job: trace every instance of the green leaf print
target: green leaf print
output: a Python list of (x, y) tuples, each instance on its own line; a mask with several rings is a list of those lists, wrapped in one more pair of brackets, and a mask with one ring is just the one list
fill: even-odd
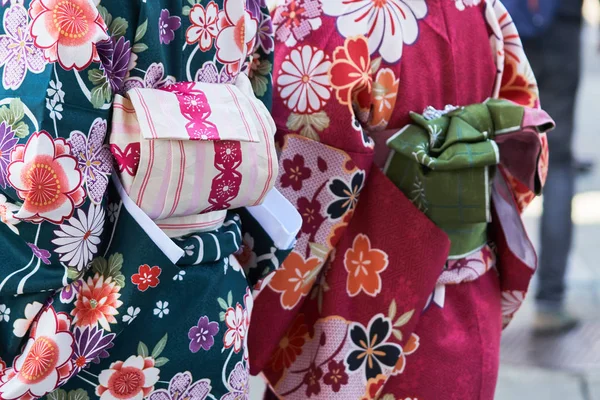
[(191, 8), (188, 6), (184, 6), (182, 9), (182, 14), (185, 16), (189, 16), (190, 12), (191, 12)]
[(29, 135), (29, 128), (25, 122), (21, 121), (24, 117), (24, 106), (21, 100), (17, 98), (12, 99), (9, 105), (0, 107), (0, 122), (4, 122), (11, 127), (17, 137), (23, 138)]
[(69, 268), (67, 271), (67, 277), (72, 280), (74, 280), (78, 279), (81, 274), (82, 273), (75, 268)]
[(232, 291), (229, 291), (227, 298), (227, 303), (229, 307), (230, 307), (234, 306), (232, 304), (233, 300)]
[(115, 253), (109, 257), (108, 261), (102, 257), (98, 257), (94, 259), (92, 263), (92, 267), (93, 271), (98, 273), (106, 278), (110, 277), (121, 287), (125, 287), (125, 276), (121, 272), (122, 267), (123, 263), (123, 256), (119, 253)]
[(28, 137), (29, 133), (29, 128), (27, 124), (22, 121), (12, 127), (16, 137), (23, 138)]
[(149, 352), (148, 348), (144, 343), (140, 341), (137, 349), (138, 355), (145, 358), (149, 356)]
[(93, 85), (101, 85), (106, 82), (106, 78), (103, 72), (99, 69), (92, 69), (88, 71), (88, 78)]
[(146, 44), (142, 43), (137, 43), (133, 45), (132, 50), (135, 53), (141, 53), (147, 50), (148, 50), (148, 46)]
[(219, 315), (220, 320), (222, 323), (225, 319), (225, 312), (220, 312)]
[(164, 357), (160, 357), (156, 359), (155, 362), (154, 366), (156, 367), (160, 367), (165, 365), (165, 364), (169, 362), (169, 359)]
[(135, 38), (134, 42), (139, 42), (145, 35), (147, 31), (148, 24), (148, 20), (146, 20), (143, 24), (139, 25), (136, 31)]
[(158, 342), (152, 351), (152, 355), (151, 353), (152, 358), (157, 359), (160, 355), (166, 346), (168, 338), (168, 334), (165, 334), (163, 338)]
[(99, 5), (97, 8), (100, 14), (106, 25), (106, 26), (110, 26), (112, 22), (112, 16), (104, 6)]
[(226, 301), (224, 299), (220, 298), (217, 299), (219, 305), (222, 309), (227, 310), (229, 308)]
[(103, 85), (94, 87), (91, 91), (91, 101), (92, 105), (96, 108), (103, 108), (104, 104), (111, 101), (112, 97), (112, 91), (107, 81)]
[(49, 394), (45, 397), (49, 400), (67, 400), (67, 392), (63, 389), (58, 389)]
[(88, 394), (85, 390), (81, 389), (76, 389), (78, 390), (73, 390), (69, 392), (68, 396), (68, 400), (88, 400), (90, 399)]
[(125, 35), (129, 25), (127, 21), (124, 18), (120, 17), (116, 17), (111, 24), (109, 29), (113, 36), (118, 38)]

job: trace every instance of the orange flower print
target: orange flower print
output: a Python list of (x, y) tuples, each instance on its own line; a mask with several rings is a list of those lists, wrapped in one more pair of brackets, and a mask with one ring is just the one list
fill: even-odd
[(351, 38), (347, 38), (343, 46), (337, 47), (333, 54), (333, 62), (329, 71), (329, 78), (332, 86), (335, 90), (338, 101), (342, 104), (347, 105), (352, 109), (352, 100), (355, 99), (361, 108), (367, 108), (372, 87), (371, 65), (370, 54), (367, 40), (363, 35)]
[(308, 333), (308, 327), (305, 323), (305, 319), (304, 314), (299, 314), (295, 319), (285, 335), (280, 341), (278, 347), (273, 354), (271, 360), (271, 368), (276, 372), (289, 368), (295, 361), (298, 356), (302, 354), (302, 347), (304, 346)]
[(390, 120), (390, 118), (395, 107), (399, 85), (399, 80), (395, 76), (393, 70), (385, 67), (378, 72), (373, 86), (372, 97), (373, 107), (370, 125), (375, 128), (384, 128)]
[(293, 309), (300, 301), (305, 296), (310, 292), (323, 263), (318, 259), (313, 257), (306, 260), (298, 253), (292, 252), (282, 264), (281, 268), (275, 273), (269, 285), (273, 290), (281, 294), (280, 300), (281, 306), (285, 309)]
[(387, 376), (383, 374), (379, 374), (374, 378), (370, 378), (367, 383), (366, 392), (360, 400), (377, 400), (379, 395), (382, 391), (383, 387), (387, 380)]
[(518, 73), (517, 66), (517, 62), (507, 57), (502, 78), (500, 93), (500, 98), (508, 99), (518, 104), (529, 107), (535, 107), (537, 96), (534, 83), (528, 81), (526, 77)]
[(352, 248), (347, 250), (345, 254), (344, 263), (347, 273), (348, 271), (347, 288), (348, 295), (352, 297), (357, 295), (362, 291), (369, 295), (374, 297), (381, 292), (382, 284), (380, 275), (387, 267), (389, 263), (388, 256), (385, 252), (377, 249), (372, 249), (369, 238), (363, 234), (358, 234), (354, 240)]
[(75, 303), (75, 308), (71, 311), (71, 315), (74, 316), (73, 323), (77, 326), (83, 327), (90, 326), (95, 327), (99, 323), (103, 329), (110, 332), (110, 324), (116, 324), (117, 321), (115, 317), (118, 313), (117, 309), (124, 303), (118, 298), (122, 295), (119, 293), (120, 288), (112, 277), (105, 277), (96, 273), (94, 277), (88, 277), (87, 281), (83, 280), (81, 289), (77, 295), (77, 299)]
[(403, 373), (405, 369), (406, 365), (406, 356), (413, 354), (419, 347), (420, 343), (420, 337), (413, 333), (403, 348), (402, 352), (394, 369), (392, 373), (394, 375), (398, 375)]

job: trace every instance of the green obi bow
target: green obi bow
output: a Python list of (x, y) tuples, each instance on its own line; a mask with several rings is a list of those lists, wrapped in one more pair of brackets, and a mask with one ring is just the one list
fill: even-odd
[[(407, 126), (388, 140), (387, 144), (392, 150), (385, 168), (386, 174), (418, 208), (447, 233), (452, 243), (449, 257), (458, 258), (468, 254), (487, 243), (487, 226), (491, 219), (490, 201), (493, 177), (498, 164), (505, 164), (500, 152), (506, 152), (506, 160), (512, 165), (519, 176), (537, 174), (537, 164), (541, 148), (538, 135), (553, 126), (551, 119), (544, 113), (545, 117), (539, 118), (540, 111), (528, 109), (505, 100), (489, 100), (484, 103), (454, 109), (444, 115), (439, 113), (433, 118), (411, 112), (412, 124)], [(536, 193), (542, 189), (539, 179), (527, 179), (531, 185)], [(531, 111), (535, 116), (527, 115)], [(531, 134), (536, 136), (532, 141)], [(524, 164), (528, 171), (524, 172)]]

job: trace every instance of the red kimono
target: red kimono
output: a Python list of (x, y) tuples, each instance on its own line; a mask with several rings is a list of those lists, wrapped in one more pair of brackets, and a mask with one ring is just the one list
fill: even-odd
[[(490, 244), (460, 258), (447, 259), (451, 241), (381, 172), (388, 154), (386, 139), (411, 122), (409, 112), (480, 103), (491, 97), (508, 99), (527, 107), (538, 107), (536, 84), (512, 20), (498, 0), (287, 0), (272, 13), (277, 43), (273, 75), (275, 87), (273, 110), (281, 149), (278, 188), (297, 208), (305, 221), (295, 249), (276, 272), (259, 283), (249, 335), (251, 373), (265, 376), (271, 394), (282, 399), (493, 399), (497, 376), (501, 330), (520, 306), (536, 266), (535, 255), (518, 215), (535, 196), (530, 187), (501, 166), (493, 198), (493, 218), (489, 228)], [(541, 133), (530, 164), (539, 183), (545, 180), (547, 154), (546, 137)]]

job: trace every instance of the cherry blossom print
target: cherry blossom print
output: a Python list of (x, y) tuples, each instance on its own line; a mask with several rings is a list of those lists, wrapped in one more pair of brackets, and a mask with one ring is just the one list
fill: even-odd
[(372, 98), (373, 108), (371, 118), (369, 125), (376, 129), (381, 129), (385, 128), (390, 120), (396, 103), (399, 85), (399, 79), (396, 78), (392, 69), (384, 68), (379, 70), (376, 76), (372, 91)]
[(135, 88), (147, 88), (160, 89), (166, 87), (175, 83), (176, 81), (175, 77), (169, 75), (165, 76), (165, 66), (161, 63), (152, 63), (145, 72), (144, 78), (138, 77), (130, 77), (125, 80), (123, 91), (126, 92)]
[(348, 384), (348, 375), (345, 370), (345, 366), (343, 361), (336, 362), (334, 359), (327, 364), (328, 372), (323, 376), (323, 381), (326, 385), (330, 385), (332, 389), (335, 393), (339, 392), (342, 386)]
[(186, 371), (187, 372), (178, 373), (170, 380), (168, 390), (164, 389), (159, 389), (153, 392), (148, 396), (148, 400), (204, 400), (208, 398), (212, 389), (211, 383), (209, 379), (202, 379), (194, 382), (191, 373)]
[(290, 187), (296, 191), (300, 191), (303, 185), (303, 181), (309, 179), (312, 174), (311, 169), (305, 166), (305, 160), (303, 156), (297, 153), (292, 159), (284, 159), (282, 163), (284, 171), (280, 178), (281, 186), (283, 188)]
[(212, 48), (214, 39), (216, 38), (219, 32), (218, 24), (219, 16), (219, 11), (218, 6), (214, 1), (210, 1), (205, 7), (200, 4), (195, 4), (190, 11), (189, 17), (191, 24), (186, 33), (186, 42), (191, 45), (197, 43), (202, 51), (206, 51)]
[(17, 90), (23, 82), (28, 72), (36, 74), (43, 72), (47, 64), (42, 50), (35, 47), (29, 31), (29, 18), (26, 10), (21, 4), (15, 3), (4, 12), (3, 26), (5, 34), (0, 35), (0, 66), (4, 68), (2, 81), (4, 89)]
[(230, 374), (228, 380), (228, 385), (230, 392), (222, 396), (220, 400), (248, 400), (250, 395), (249, 384), (249, 374), (247, 369), (242, 362), (238, 362), (233, 369)]
[(7, 174), (7, 169), (10, 162), (10, 156), (11, 152), (17, 144), (19, 139), (15, 136), (15, 132), (11, 128), (5, 121), (0, 124), (0, 188), (6, 188), (7, 184), (6, 176)]
[(337, 178), (333, 179), (327, 187), (336, 200), (332, 201), (327, 208), (327, 213), (331, 219), (338, 219), (343, 217), (347, 213), (354, 210), (358, 202), (359, 197), (365, 182), (365, 175), (364, 171), (357, 171), (352, 177), (350, 184), (341, 179)]
[(89, 326), (95, 327), (98, 323), (105, 330), (111, 332), (110, 324), (117, 324), (115, 316), (118, 315), (118, 309), (123, 303), (119, 298), (121, 297), (120, 288), (112, 277), (105, 277), (96, 273), (93, 277), (89, 277), (82, 281), (82, 287), (78, 293), (74, 308), (70, 313), (74, 317), (73, 322), (76, 326), (84, 327)]
[(155, 367), (155, 362), (151, 357), (131, 356), (126, 360), (112, 363), (109, 369), (103, 370), (98, 377), (99, 385), (96, 389), (96, 394), (103, 400), (129, 400), (146, 398), (154, 389), (154, 385), (158, 382), (160, 373), (159, 369)]
[(277, 80), (278, 91), (285, 105), (294, 112), (303, 114), (308, 113), (314, 113), (319, 111), (325, 106), (331, 95), (328, 73), (331, 63), (323, 51), (311, 46), (307, 45), (297, 49), (292, 50), (286, 57), (281, 65), (281, 70)]
[(193, 326), (188, 333), (188, 337), (190, 340), (189, 348), (192, 353), (197, 353), (201, 348), (208, 352), (214, 344), (214, 336), (219, 332), (219, 324), (216, 322), (211, 322), (207, 316), (204, 316), (199, 319), (197, 326)]
[(49, 62), (58, 62), (62, 68), (69, 70), (73, 69), (82, 70), (88, 67), (91, 63), (100, 61), (96, 46), (98, 42), (109, 39), (106, 32), (107, 28), (96, 6), (92, 0), (33, 0), (29, 8), (29, 13), (33, 21), (30, 28), (30, 32), (36, 47), (44, 50), (44, 55)]
[(319, 259), (314, 257), (306, 260), (298, 253), (293, 251), (283, 263), (278, 271), (269, 282), (269, 286), (276, 292), (281, 293), (280, 302), (282, 307), (287, 310), (292, 309), (310, 292), (322, 267), (322, 263)]
[(87, 215), (81, 209), (77, 210), (77, 217), (73, 217), (64, 223), (60, 225), (60, 230), (54, 231), (56, 238), (51, 242), (57, 246), (55, 252), (61, 255), (60, 261), (80, 271), (87, 267), (97, 253), (105, 223), (105, 212), (103, 207), (91, 204)]
[[(67, 316), (63, 314), (57, 314), (51, 306), (41, 313), (38, 321), (37, 328), (28, 341), (21, 355), (16, 358), (13, 364), (13, 374), (5, 374), (0, 379), (0, 398), (5, 399), (18, 399), (23, 396), (36, 398), (44, 396), (57, 388), (60, 380), (65, 378), (70, 374), (73, 367), (71, 361), (74, 340), (73, 336), (69, 331), (70, 322)], [(4, 379), (11, 375), (13, 378)]]
[(345, 252), (344, 261), (345, 268), (348, 273), (347, 282), (347, 292), (350, 297), (357, 296), (361, 291), (370, 296), (375, 297), (381, 292), (382, 286), (381, 273), (387, 268), (389, 263), (388, 256), (384, 251), (372, 248), (370, 240), (366, 235), (360, 234), (355, 237), (352, 247)]
[(327, 15), (337, 17), (336, 25), (340, 34), (347, 38), (363, 35), (368, 36), (370, 55), (379, 52), (385, 62), (392, 64), (400, 60), (403, 48), (402, 44), (411, 45), (417, 40), (419, 32), (418, 20), (425, 18), (427, 14), (427, 5), (425, 0), (333, 0), (322, 2), (323, 12)]
[(82, 175), (78, 167), (78, 160), (70, 155), (71, 149), (70, 145), (62, 138), (54, 139), (44, 130), (31, 135), (26, 144), (16, 146), (11, 155), (11, 163), (8, 167), (8, 183), (16, 189), (18, 195), (24, 202), (15, 218), (38, 223), (45, 220), (55, 224), (60, 224), (73, 215), (75, 208), (81, 206), (85, 199), (85, 193), (82, 187)]
[(322, 23), (321, 17), (322, 11), (321, 1), (317, 0), (286, 0), (284, 5), (277, 7), (273, 19), (273, 27), (275, 31), (275, 36), (278, 41), (283, 42), (289, 47), (294, 47), (297, 43), (302, 41), (309, 35), (321, 27)]
[(237, 0), (224, 0), (224, 9), (219, 19), (220, 31), (216, 39), (216, 56), (219, 61), (227, 66), (229, 72), (235, 74), (239, 72), (248, 55), (252, 52), (256, 38), (258, 23), (245, 8), (245, 4)]
[(0, 194), (0, 221), (4, 224), (13, 232), (18, 235), (19, 231), (16, 226), (20, 221), (15, 218), (15, 214), (19, 211), (20, 207), (8, 201), (6, 197), (2, 194)]
[(149, 288), (153, 288), (157, 287), (160, 282), (159, 276), (160, 276), (162, 271), (160, 267), (156, 266), (151, 267), (146, 264), (140, 266), (137, 273), (132, 275), (131, 279), (132, 283), (136, 285), (140, 291), (144, 292)]
[(107, 121), (98, 117), (93, 123), (87, 135), (79, 131), (72, 131), (68, 141), (71, 146), (72, 153), (78, 160), (79, 169), (82, 173), (89, 197), (94, 204), (100, 204), (108, 186), (108, 181), (112, 168), (112, 159), (109, 145), (104, 144), (107, 131)]
[(394, 343), (388, 342), (392, 332), (392, 322), (382, 314), (378, 314), (373, 317), (366, 328), (358, 322), (352, 323), (349, 329), (349, 338), (352, 343), (353, 350), (347, 354), (345, 361), (349, 372), (354, 372), (364, 368), (365, 380), (377, 377), (383, 371), (381, 367), (393, 368), (396, 364), (402, 352), (402, 348), (398, 344)]
[(232, 83), (235, 81), (235, 77), (228, 72), (226, 67), (218, 68), (214, 61), (206, 61), (203, 65), (197, 72), (195, 77), (195, 81), (199, 82), (210, 83)]
[(224, 348), (233, 348), (234, 352), (239, 353), (242, 349), (242, 344), (244, 343), (244, 339), (246, 335), (246, 327), (244, 311), (241, 305), (238, 302), (235, 308), (229, 307), (225, 313), (225, 322), (228, 328), (223, 338)]
[(161, 44), (170, 44), (175, 38), (175, 31), (181, 27), (181, 18), (178, 16), (171, 16), (169, 9), (162, 9), (159, 19), (159, 39)]
[(14, 321), (13, 326), (13, 335), (20, 338), (25, 336), (29, 330), (29, 329), (35, 318), (41, 310), (44, 304), (37, 302), (33, 302), (26, 305), (24, 311), (24, 318), (20, 318)]
[(329, 77), (331, 85), (335, 90), (338, 101), (352, 109), (354, 99), (363, 110), (371, 101), (370, 96), (372, 88), (371, 63), (369, 55), (367, 38), (360, 36), (358, 37), (346, 39), (344, 45), (336, 48), (333, 55), (333, 62), (329, 71)]

